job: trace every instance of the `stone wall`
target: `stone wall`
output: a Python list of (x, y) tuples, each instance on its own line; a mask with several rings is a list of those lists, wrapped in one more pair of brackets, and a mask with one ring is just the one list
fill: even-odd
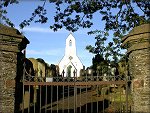
[[(25, 49), (26, 44), (25, 44), (26, 42), (29, 43), (27, 39), (20, 34), (18, 30), (5, 26), (0, 24), (0, 113), (13, 113), (15, 109), (15, 89), (16, 85), (17, 67), (17, 60), (18, 54), (24, 47)], [(22, 41), (24, 40), (25, 42)]]
[(129, 66), (129, 73), (132, 78), (132, 95), (133, 101), (132, 112), (135, 113), (150, 113), (150, 24), (145, 24), (134, 28), (128, 35), (123, 38), (123, 42), (122, 47), (123, 45), (126, 49), (127, 47), (127, 51), (129, 58), (129, 62), (128, 60)]

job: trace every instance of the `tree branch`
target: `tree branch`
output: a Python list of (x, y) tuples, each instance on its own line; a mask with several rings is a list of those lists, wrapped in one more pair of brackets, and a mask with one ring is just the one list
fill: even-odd
[(135, 0), (135, 1), (137, 5), (144, 13), (145, 15), (145, 11), (140, 7), (139, 3)]
[(44, 0), (43, 7), (42, 5), (43, 9), (45, 5), (47, 0)]

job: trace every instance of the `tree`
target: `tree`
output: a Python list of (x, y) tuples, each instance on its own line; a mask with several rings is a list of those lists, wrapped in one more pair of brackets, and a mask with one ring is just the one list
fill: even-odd
[[(111, 0), (105, 1), (107, 0), (63, 0), (49, 0), (49, 3), (55, 3), (56, 7), (56, 14), (54, 17), (55, 23), (49, 27), (55, 31), (63, 27), (64, 27), (68, 30), (73, 31), (73, 32), (79, 29), (79, 27), (88, 28), (92, 26), (93, 25), (92, 21), (93, 15), (94, 13), (99, 12), (99, 14), (103, 16), (101, 21), (105, 21), (105, 30), (115, 30), (114, 35), (118, 36), (119, 34), (129, 30), (129, 29), (141, 24), (150, 22), (149, 21), (150, 8), (149, 5), (150, 5), (149, 0)], [(23, 21), (24, 22), (20, 24), (20, 27), (25, 27), (25, 26), (30, 24), (31, 21), (39, 22), (44, 23), (49, 19), (44, 16), (46, 13), (46, 9), (44, 8), (46, 1), (47, 0), (40, 0), (44, 2), (43, 3), (42, 5), (37, 7), (32, 14), (31, 18), (29, 20)], [(1, 18), (5, 20), (4, 15), (8, 12), (5, 10), (3, 10), (3, 7), (7, 7), (10, 4), (18, 3), (20, 1), (18, 0), (1, 0), (0, 4)], [(135, 7), (137, 7), (140, 9), (141, 13), (135, 11)], [(35, 16), (39, 16), (39, 20), (34, 20)], [(116, 12), (117, 11), (118, 12), (114, 13), (114, 8)], [(64, 3), (66, 7), (64, 9)]]
[[(116, 63), (118, 59), (117, 60), (120, 50), (120, 45), (122, 36), (131, 29), (136, 26), (146, 23), (150, 23), (150, 17), (149, 19), (150, 11), (150, 4), (149, 0), (49, 0), (49, 3), (55, 4), (56, 6), (56, 13), (54, 17), (54, 21), (55, 21), (53, 25), (50, 25), (50, 29), (52, 29), (55, 31), (64, 27), (68, 30), (73, 32), (77, 31), (80, 27), (85, 28), (90, 28), (93, 24), (92, 20), (95, 13), (96, 13), (102, 16), (102, 21), (106, 22), (105, 23), (105, 26), (103, 30), (95, 30), (88, 33), (90, 34), (97, 34), (95, 37), (96, 41), (94, 47), (90, 45), (86, 47), (89, 51), (95, 54), (99, 54), (106, 58), (107, 59), (110, 55), (114, 60)], [(44, 8), (46, 1), (47, 0), (40, 0), (44, 2), (42, 4), (36, 8), (29, 19), (23, 21), (20, 25), (21, 28), (25, 28), (24, 27), (29, 25), (33, 21), (35, 22), (46, 23), (48, 19), (46, 16), (46, 9)], [(18, 0), (4, 0), (0, 2), (0, 18), (2, 18), (8, 24), (12, 26), (14, 25), (7, 19), (5, 15), (8, 12), (5, 10), (3, 10), (3, 7), (7, 7), (10, 4), (17, 3), (20, 1)], [(107, 44), (103, 44), (106, 42), (107, 38), (109, 35), (109, 31), (113, 31), (113, 41)], [(36, 17), (40, 17), (38, 19), (34, 18)]]

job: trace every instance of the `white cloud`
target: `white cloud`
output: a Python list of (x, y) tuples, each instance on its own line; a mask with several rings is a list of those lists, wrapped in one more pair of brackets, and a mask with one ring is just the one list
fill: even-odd
[[(23, 29), (21, 29), (18, 27), (15, 28), (17, 29), (21, 32), (32, 32), (45, 33), (66, 33), (70, 32), (64, 29), (61, 29), (55, 32), (51, 29), (47, 27), (26, 27)], [(87, 34), (87, 32), (91, 31), (88, 29), (79, 29), (79, 30), (74, 33), (77, 34)]]
[(26, 32), (33, 32), (44, 33), (68, 33), (67, 30), (63, 29), (61, 29), (56, 32), (55, 32), (51, 29), (46, 27), (25, 27), (23, 30), (18, 27), (16, 27), (19, 31)]
[(42, 53), (40, 51), (32, 50), (27, 50), (27, 54), (40, 55)]
[(39, 55), (47, 56), (45, 55), (52, 56), (56, 56), (61, 55), (63, 50), (61, 48), (57, 48), (57, 49), (43, 50), (38, 51), (36, 50), (27, 50), (27, 55), (31, 55), (29, 56), (34, 55), (38, 55), (41, 56)]

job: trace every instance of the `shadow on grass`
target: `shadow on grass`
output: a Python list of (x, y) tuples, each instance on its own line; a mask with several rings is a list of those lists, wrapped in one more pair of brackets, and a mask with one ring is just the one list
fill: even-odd
[[(105, 111), (106, 107), (107, 109), (109, 105), (109, 101), (105, 99), (104, 101), (100, 101), (96, 102), (88, 103), (75, 109), (71, 109), (57, 110), (50, 110), (46, 112), (48, 113), (52, 113), (50, 112), (55, 113), (103, 113), (103, 108)], [(44, 109), (43, 112), (44, 113)]]

